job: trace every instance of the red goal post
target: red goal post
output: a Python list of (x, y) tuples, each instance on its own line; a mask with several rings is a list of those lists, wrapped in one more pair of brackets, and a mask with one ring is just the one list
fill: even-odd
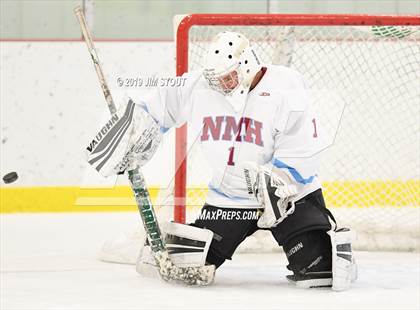
[[(189, 70), (190, 42), (190, 32), (193, 26), (226, 26), (251, 27), (258, 26), (312, 27), (327, 26), (325, 27), (356, 26), (362, 26), (387, 27), (394, 26), (415, 27), (417, 32), (420, 25), (420, 16), (398, 16), (354, 15), (324, 15), (302, 14), (192, 14), (183, 17), (179, 23), (176, 30), (176, 74), (181, 75)], [(185, 125), (176, 130), (175, 173), (175, 179), (174, 194), (175, 198), (174, 215), (175, 222), (185, 222), (186, 217), (187, 173), (187, 126)], [(416, 42), (415, 49), (418, 45), (419, 39), (418, 34), (406, 40)], [(384, 33), (382, 37), (391, 37), (391, 40), (399, 40), (391, 35)], [(418, 186), (418, 178), (414, 182), (414, 188)], [(418, 200), (414, 199), (414, 204), (418, 204)], [(359, 40), (357, 37), (351, 40)], [(414, 196), (417, 191), (414, 189)], [(411, 89), (411, 85), (406, 86)], [(392, 193), (392, 195), (400, 195)]]

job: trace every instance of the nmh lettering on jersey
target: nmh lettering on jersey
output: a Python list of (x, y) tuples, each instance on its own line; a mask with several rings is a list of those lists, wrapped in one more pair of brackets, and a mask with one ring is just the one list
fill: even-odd
[(238, 120), (232, 116), (217, 116), (215, 117), (209, 116), (203, 118), (203, 126), (201, 138), (201, 141), (208, 141), (211, 137), (213, 141), (223, 140), (228, 141), (235, 139), (240, 142), (244, 142), (253, 143), (259, 146), (263, 146), (262, 133), (261, 133), (263, 125), (262, 123), (251, 118), (246, 117), (242, 117)]

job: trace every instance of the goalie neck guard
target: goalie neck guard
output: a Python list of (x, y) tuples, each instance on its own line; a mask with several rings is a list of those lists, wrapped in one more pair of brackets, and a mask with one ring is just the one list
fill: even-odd
[(212, 89), (224, 95), (233, 107), (235, 111), (239, 111), (242, 107), (246, 99), (247, 94), (256, 74), (262, 67), (259, 58), (254, 50), (250, 47), (249, 40), (243, 35), (239, 33), (226, 31), (218, 34), (213, 40), (208, 51), (205, 64), (205, 68), (203, 74), (209, 85)]

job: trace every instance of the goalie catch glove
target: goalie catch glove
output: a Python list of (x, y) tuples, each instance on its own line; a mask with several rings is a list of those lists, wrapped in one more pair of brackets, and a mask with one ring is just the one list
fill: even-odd
[(129, 165), (142, 166), (151, 159), (160, 143), (161, 139), (160, 127), (152, 117), (145, 111), (141, 107), (137, 105), (129, 98), (112, 117), (102, 126), (86, 148), (87, 152), (87, 161), (91, 165), (103, 176), (108, 176), (123, 173)]
[(258, 227), (263, 228), (268, 228), (277, 226), (280, 223), (289, 215), (293, 213), (295, 208), (293, 199), (297, 194), (297, 188), (290, 180), (288, 176), (280, 171), (278, 172), (273, 172), (264, 166), (260, 166), (256, 164), (248, 162), (244, 164), (244, 170), (245, 178), (248, 188), (248, 192), (254, 195), (264, 210), (257, 223)]

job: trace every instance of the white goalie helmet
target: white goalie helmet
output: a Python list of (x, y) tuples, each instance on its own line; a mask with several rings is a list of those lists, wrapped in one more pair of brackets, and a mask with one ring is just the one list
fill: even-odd
[(250, 45), (249, 40), (242, 34), (234, 32), (225, 31), (218, 34), (213, 40), (209, 48), (207, 55), (203, 74), (211, 88), (226, 96), (233, 106), (237, 108), (244, 102), (252, 82), (255, 76), (262, 66), (259, 58)]

